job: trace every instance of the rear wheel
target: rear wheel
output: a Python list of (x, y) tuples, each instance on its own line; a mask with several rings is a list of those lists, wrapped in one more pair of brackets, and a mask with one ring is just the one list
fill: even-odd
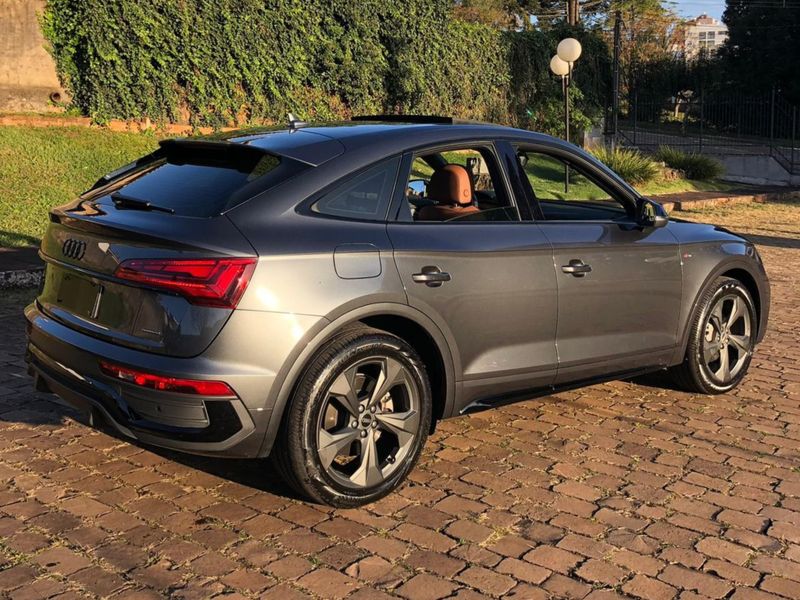
[(748, 370), (754, 348), (757, 323), (755, 307), (748, 290), (737, 280), (721, 276), (703, 294), (695, 310), (684, 362), (673, 370), (674, 379), (685, 389), (706, 394), (717, 394), (726, 392), (738, 385)]
[(358, 506), (377, 500), (397, 487), (416, 463), (429, 431), (431, 418), (431, 391), (423, 363), (413, 348), (403, 340), (387, 333), (364, 326), (350, 330), (331, 340), (312, 361), (299, 382), (284, 420), (281, 435), (273, 451), (274, 459), (287, 482), (299, 492), (317, 501), (338, 507)]

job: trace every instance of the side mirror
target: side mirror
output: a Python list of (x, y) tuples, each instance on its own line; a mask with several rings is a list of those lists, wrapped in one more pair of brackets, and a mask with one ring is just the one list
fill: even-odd
[(408, 182), (407, 189), (407, 193), (410, 195), (414, 195), (419, 197), (423, 197), (425, 195), (427, 183), (424, 179), (413, 179)]
[(669, 221), (668, 215), (661, 204), (646, 198), (642, 198), (639, 203), (638, 207), (637, 222), (640, 226), (645, 227), (658, 228), (666, 226)]
[(522, 152), (518, 152), (517, 155), (518, 160), (521, 167), (525, 168), (528, 162), (528, 156), (527, 154)]

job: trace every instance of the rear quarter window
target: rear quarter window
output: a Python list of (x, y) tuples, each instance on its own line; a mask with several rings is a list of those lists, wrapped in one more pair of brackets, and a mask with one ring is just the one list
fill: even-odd
[(337, 185), (312, 204), (311, 209), (314, 213), (357, 220), (385, 221), (397, 175), (400, 158), (394, 157), (371, 167)]

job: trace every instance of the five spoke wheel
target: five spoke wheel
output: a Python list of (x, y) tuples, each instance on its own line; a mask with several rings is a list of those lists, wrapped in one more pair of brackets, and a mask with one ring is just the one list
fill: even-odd
[(342, 485), (355, 488), (371, 488), (380, 484), (402, 463), (412, 448), (420, 426), (419, 392), (410, 371), (399, 361), (387, 355), (363, 359), (344, 369), (333, 381), (325, 394), (324, 404), (319, 414), (317, 449), (320, 464), (329, 476)]
[(752, 350), (751, 316), (744, 300), (738, 294), (727, 294), (717, 299), (708, 316), (703, 337), (703, 358), (706, 366), (717, 382), (723, 384), (730, 382), (741, 370)]
[(737, 386), (747, 372), (758, 335), (758, 314), (750, 292), (740, 280), (722, 276), (707, 285), (695, 303), (684, 361), (670, 370), (675, 382), (684, 390), (706, 394), (723, 394)]

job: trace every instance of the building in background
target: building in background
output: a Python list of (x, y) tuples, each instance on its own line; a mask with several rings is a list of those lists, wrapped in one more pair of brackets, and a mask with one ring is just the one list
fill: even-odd
[(723, 23), (714, 18), (710, 17), (706, 14), (702, 14), (694, 19), (687, 21), (684, 27), (681, 52), (687, 61), (695, 60), (702, 55), (709, 56), (714, 55), (727, 39), (728, 33), (727, 26)]

